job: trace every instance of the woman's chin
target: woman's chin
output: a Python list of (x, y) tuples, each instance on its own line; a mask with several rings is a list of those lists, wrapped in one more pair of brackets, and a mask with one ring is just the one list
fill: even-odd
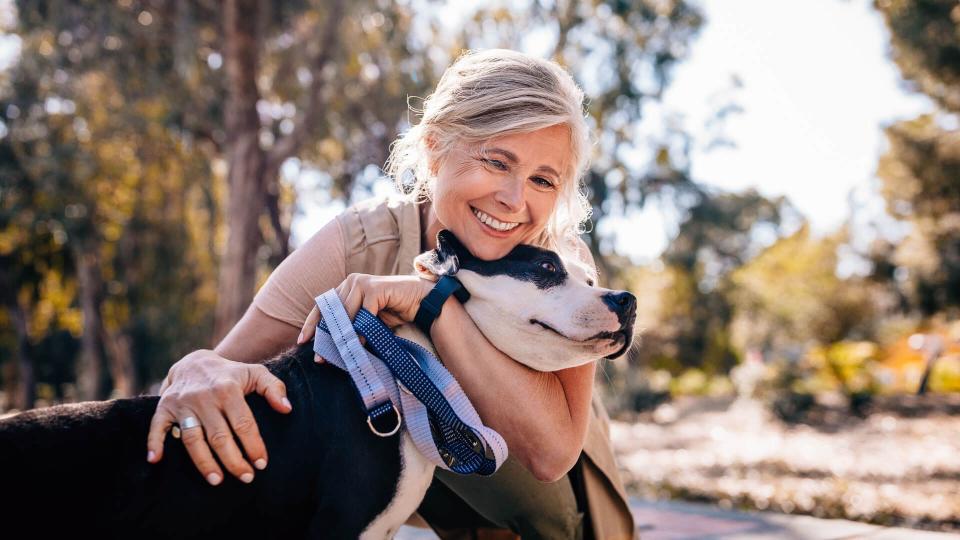
[(468, 246), (468, 248), (473, 255), (478, 259), (486, 261), (492, 261), (500, 259), (504, 257), (509, 253), (513, 246), (510, 246), (506, 248), (502, 246), (485, 246), (474, 248)]

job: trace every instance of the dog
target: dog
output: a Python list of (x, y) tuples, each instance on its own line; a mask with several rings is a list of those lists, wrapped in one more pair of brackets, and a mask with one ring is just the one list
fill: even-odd
[[(183, 445), (169, 437), (163, 460), (155, 465), (145, 462), (142, 449), (159, 396), (68, 404), (25, 412), (0, 421), (0, 522), (6, 538), (58, 538), (80, 534), (100, 538), (391, 538), (418, 506), (431, 482), (434, 466), (417, 451), (405, 430), (388, 439), (374, 435), (367, 426), (365, 413), (349, 375), (328, 363), (315, 364), (312, 343), (306, 343), (264, 363), (286, 385), (293, 412), (275, 413), (260, 395), (246, 396), (272, 462), (250, 485), (228, 476), (220, 486), (211, 486), (198, 474)], [(486, 337), (501, 351), (537, 370), (552, 371), (623, 354), (631, 344), (637, 302), (631, 293), (599, 288), (591, 280), (589, 269), (577, 261), (563, 261), (555, 252), (519, 244), (501, 260), (477, 260), (449, 231), (440, 231), (437, 248), (417, 256), (414, 267), (422, 277), (435, 280), (445, 274), (455, 274), (472, 296), (464, 307)], [(413, 325), (402, 325), (395, 332), (434, 351), (429, 339)]]

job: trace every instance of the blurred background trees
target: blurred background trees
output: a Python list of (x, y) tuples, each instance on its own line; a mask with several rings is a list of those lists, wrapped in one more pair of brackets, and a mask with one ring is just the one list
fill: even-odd
[[(596, 216), (587, 236), (606, 286), (628, 288), (640, 296), (642, 337), (627, 359), (606, 365), (601, 376), (613, 409), (629, 410), (659, 401), (649, 395), (733, 392), (728, 373), (752, 354), (772, 371), (811, 375), (805, 387), (794, 377), (767, 376), (800, 393), (910, 390), (917, 384), (924, 357), (905, 343), (914, 332), (950, 333), (960, 300), (960, 139), (957, 132), (960, 12), (953, 1), (875, 1), (892, 33), (891, 50), (905, 77), (940, 106), (939, 112), (886, 127), (889, 147), (877, 166), (888, 213), (910, 231), (903, 239), (879, 234), (866, 250), (855, 247), (852, 223), (824, 237), (815, 235), (789, 200), (709, 189), (691, 176), (691, 144), (723, 145), (722, 123), (740, 107), (732, 98), (716, 105), (714, 141), (695, 141), (692, 134), (671, 126), (655, 137), (640, 130), (649, 108), (658, 103), (703, 25), (708, 24), (695, 2), (675, 0), (533, 2), (522, 9), (489, 2), (459, 10), (441, 2), (201, 0), (18, 1), (7, 31), (21, 39), (19, 60), (0, 75), (0, 373), (5, 408), (142, 393), (187, 351), (213, 345), (242, 314), (260, 283), (293, 248), (290, 224), (306, 203), (350, 204), (383, 188), (380, 172), (391, 141), (417, 118), (407, 110), (430, 92), (443, 70), (466, 47), (512, 47), (553, 58), (569, 67), (588, 94), (587, 116), (598, 134), (594, 164), (584, 181)], [(643, 232), (604, 226), (645, 205), (657, 205), (676, 218), (675, 235), (659, 258), (639, 266), (613, 249), (618, 236)], [(955, 390), (956, 361), (938, 366), (936, 390)], [(866, 261), (867, 272), (838, 273), (843, 257)]]

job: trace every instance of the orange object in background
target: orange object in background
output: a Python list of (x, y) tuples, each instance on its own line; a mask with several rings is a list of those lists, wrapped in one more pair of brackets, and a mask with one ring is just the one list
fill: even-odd
[(928, 392), (960, 392), (960, 321), (951, 321), (943, 323), (934, 322), (931, 327), (922, 332), (905, 335), (883, 350), (880, 355), (880, 377), (884, 389), (892, 393), (915, 393), (920, 387), (928, 362), (933, 362), (927, 387)]

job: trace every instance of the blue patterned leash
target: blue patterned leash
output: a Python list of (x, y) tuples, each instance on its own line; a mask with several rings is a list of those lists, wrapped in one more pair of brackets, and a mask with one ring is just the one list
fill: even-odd
[[(351, 374), (366, 409), (370, 428), (376, 435), (387, 436), (395, 434), (404, 420), (415, 446), (434, 464), (457, 473), (488, 475), (496, 471), (507, 457), (506, 443), (497, 432), (483, 425), (476, 411), (457, 382), (437, 358), (417, 343), (396, 336), (379, 318), (362, 308), (352, 323), (334, 289), (315, 298), (322, 315), (314, 341), (314, 352)], [(360, 344), (357, 333), (364, 337), (373, 354)]]

